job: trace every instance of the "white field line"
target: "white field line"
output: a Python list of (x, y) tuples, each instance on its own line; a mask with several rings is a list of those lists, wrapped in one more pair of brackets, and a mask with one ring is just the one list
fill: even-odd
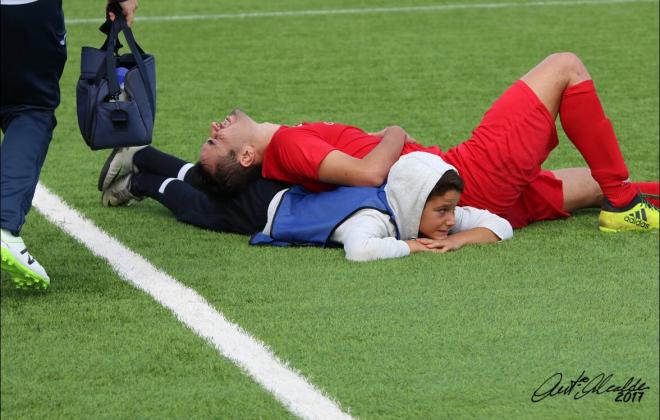
[(277, 358), (269, 349), (209, 305), (199, 294), (178, 282), (172, 277), (160, 271), (142, 257), (128, 249), (118, 241), (104, 232), (67, 205), (39, 182), (33, 202), (34, 207), (49, 220), (87, 247), (96, 255), (108, 261), (121, 278), (150, 295), (161, 304), (171, 310), (181, 322), (215, 347), (221, 354), (235, 363), (272, 394), (293, 414), (303, 418), (318, 419), (352, 419), (349, 415), (342, 412), (338, 405), (325, 396), (303, 377)]
[[(519, 2), (489, 3), (459, 4), (447, 4), (422, 6), (359, 8), (305, 10), (287, 11), (253, 12), (226, 14), (184, 15), (158, 16), (137, 16), (135, 20), (141, 22), (155, 21), (156, 22), (190, 20), (217, 20), (274, 17), (290, 17), (336, 15), (361, 14), (393, 13), (438, 12), (462, 9), (492, 9), (561, 6), (596, 5), (634, 3), (657, 3), (658, 0), (551, 0), (547, 1)], [(67, 25), (95, 23), (101, 23), (104, 19), (96, 18), (75, 18), (66, 20)]]

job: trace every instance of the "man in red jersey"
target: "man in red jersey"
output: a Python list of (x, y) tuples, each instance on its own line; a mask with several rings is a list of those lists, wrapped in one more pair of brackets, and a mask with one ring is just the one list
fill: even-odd
[[(238, 109), (221, 122), (212, 124), (210, 139), (201, 148), (200, 162), (218, 183), (229, 189), (240, 188), (249, 173), (260, 167), (263, 177), (305, 186), (311, 192), (331, 189), (332, 185), (377, 186), (384, 182), (390, 167), (403, 154), (418, 150), (434, 153), (458, 169), (465, 182), (465, 189), (460, 204), (489, 210), (509, 220), (514, 227), (521, 227), (535, 221), (568, 217), (573, 210), (588, 207), (603, 207), (599, 218), (600, 230), (609, 232), (629, 230), (658, 231), (658, 209), (643, 198), (640, 192), (658, 193), (658, 183), (631, 183), (611, 124), (605, 115), (590, 76), (580, 59), (572, 53), (558, 53), (548, 57), (514, 84), (491, 106), (470, 139), (444, 153), (438, 148), (419, 145), (402, 129), (395, 125), (373, 135), (354, 127), (333, 123), (306, 123), (293, 127), (256, 122)], [(558, 142), (555, 121), (558, 114), (567, 136), (583, 156), (589, 167), (543, 171), (541, 165)]]

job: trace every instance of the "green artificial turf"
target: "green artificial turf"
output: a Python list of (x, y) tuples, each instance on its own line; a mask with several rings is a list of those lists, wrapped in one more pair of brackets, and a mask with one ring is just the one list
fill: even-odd
[[(95, 179), (108, 152), (91, 152), (84, 146), (75, 121), (75, 93), (80, 47), (103, 42), (95, 24), (68, 25), (69, 60), (62, 81), (62, 104), (57, 113), (59, 122), (41, 178), (43, 183), (104, 230), (207, 299), (209, 303), (263, 342), (353, 415), (362, 418), (658, 418), (658, 234), (603, 235), (597, 229), (597, 210), (584, 210), (567, 220), (540, 223), (515, 232), (514, 239), (497, 245), (468, 247), (455, 253), (359, 264), (345, 262), (342, 250), (253, 248), (244, 236), (205, 231), (179, 223), (157, 202), (146, 200), (128, 208), (102, 209)], [(642, 3), (451, 10), (423, 12), (274, 17), (188, 21), (138, 21), (134, 27), (140, 45), (157, 57), (158, 109), (154, 146), (193, 161), (210, 123), (238, 105), (257, 119), (291, 124), (301, 121), (328, 120), (354, 124), (370, 131), (398, 123), (422, 143), (446, 149), (466, 139), (492, 101), (509, 85), (552, 51), (575, 51), (587, 65), (616, 131), (633, 180), (658, 180), (658, 3)], [(108, 266), (33, 212), (23, 233), (31, 251), (51, 274), (52, 287), (46, 294), (21, 294), (2, 277), (2, 418), (175, 417), (220, 418), (284, 417), (289, 415), (278, 402), (150, 298), (122, 282)], [(152, 2), (144, 0), (138, 16), (150, 16), (421, 5), (433, 2), (394, 1)], [(613, 374), (612, 383), (622, 384), (630, 377), (642, 378), (650, 387), (640, 403), (615, 403), (613, 394), (592, 395), (577, 401), (562, 395), (532, 404), (531, 393), (555, 371), (575, 380), (584, 369), (588, 375)], [(545, 165), (549, 168), (584, 166), (584, 161), (562, 134), (559, 145)], [(95, 17), (86, 0), (68, 0), (64, 7), (69, 19)]]
[(149, 297), (121, 281), (111, 269), (84, 247), (36, 214), (31, 214), (23, 235), (33, 238), (30, 249), (48, 269), (53, 285), (50, 291), (29, 293), (12, 289), (10, 279), (2, 277), (2, 418), (189, 418), (191, 413), (197, 418), (261, 417), (286, 417), (290, 416), (277, 401), (213, 348), (180, 324), (172, 314)]

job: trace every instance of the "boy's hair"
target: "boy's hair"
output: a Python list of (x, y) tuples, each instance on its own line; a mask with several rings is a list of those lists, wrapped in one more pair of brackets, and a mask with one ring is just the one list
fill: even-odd
[(429, 194), (427, 201), (432, 198), (444, 195), (448, 191), (453, 190), (462, 193), (464, 189), (464, 182), (457, 172), (453, 170), (448, 170), (442, 175), (434, 187)]

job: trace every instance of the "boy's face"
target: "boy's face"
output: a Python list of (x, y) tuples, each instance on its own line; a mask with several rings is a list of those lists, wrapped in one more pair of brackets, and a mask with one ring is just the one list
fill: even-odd
[(425, 205), (421, 217), (419, 231), (424, 237), (436, 240), (444, 239), (448, 236), (450, 228), (454, 226), (455, 222), (454, 211), (460, 199), (460, 193), (454, 190), (450, 190), (440, 196), (436, 196), (428, 200)]

